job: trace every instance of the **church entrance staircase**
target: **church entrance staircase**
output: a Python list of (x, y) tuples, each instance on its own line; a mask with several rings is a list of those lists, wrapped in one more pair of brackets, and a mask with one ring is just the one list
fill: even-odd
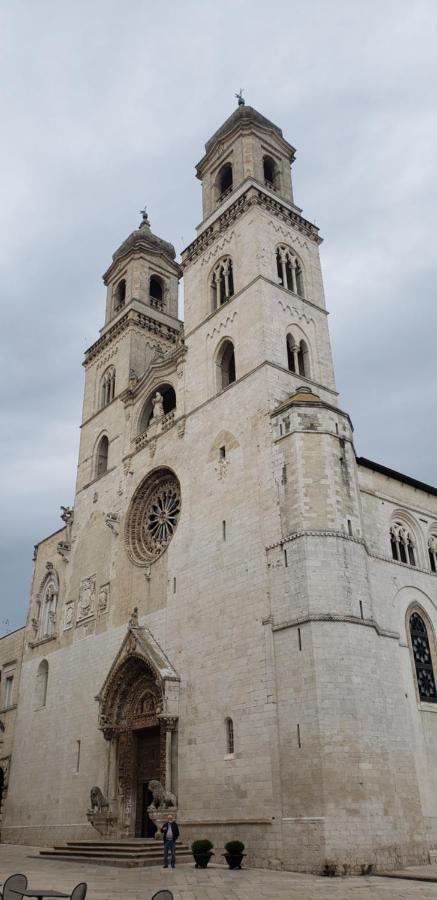
[[(117, 841), (102, 839), (94, 841), (89, 840), (71, 841), (57, 845), (51, 849), (40, 849), (39, 854), (41, 858), (72, 862), (90, 863), (100, 865), (123, 867), (163, 866), (163, 843), (154, 839), (129, 839)], [(188, 845), (177, 842), (177, 864), (187, 864), (192, 862), (193, 858)]]

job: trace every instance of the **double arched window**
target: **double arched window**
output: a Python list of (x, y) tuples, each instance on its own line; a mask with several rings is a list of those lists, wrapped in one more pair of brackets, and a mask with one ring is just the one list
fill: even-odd
[(100, 439), (97, 445), (95, 464), (95, 477), (99, 477), (106, 473), (108, 469), (108, 464), (109, 442), (108, 436), (104, 434)]
[(236, 381), (236, 376), (235, 355), (234, 346), (231, 340), (227, 339), (221, 344), (216, 360), (217, 370), (217, 388), (220, 391)]
[(100, 409), (106, 406), (114, 399), (115, 393), (115, 379), (116, 375), (115, 368), (111, 366), (106, 370), (101, 379), (100, 392)]
[(416, 681), (420, 702), (437, 703), (437, 692), (434, 673), (433, 662), (433, 654), (431, 646), (435, 642), (431, 631), (431, 642), (430, 635), (431, 628), (427, 627), (425, 615), (420, 615), (416, 610), (411, 613), (409, 620), (409, 627), (411, 646), (414, 662)]
[(114, 313), (118, 312), (124, 307), (126, 298), (126, 281), (123, 277), (118, 283), (115, 289), (114, 306)]
[(45, 659), (40, 662), (37, 673), (35, 687), (35, 708), (46, 707), (47, 692), (48, 682), (49, 666), (48, 661)]
[(416, 557), (416, 545), (414, 537), (411, 531), (405, 523), (400, 520), (395, 520), (390, 527), (390, 541), (393, 560), (414, 566), (417, 566)]
[(279, 172), (277, 164), (272, 157), (266, 155), (263, 158), (263, 171), (265, 184), (269, 189), (277, 191), (280, 187), (279, 178)]
[(309, 378), (310, 376), (309, 355), (307, 343), (302, 339), (298, 342), (291, 333), (287, 335), (287, 359), (289, 371), (303, 376)]
[(285, 245), (279, 245), (276, 252), (277, 273), (280, 284), (285, 288), (300, 296), (304, 297), (304, 290), (302, 268), (299, 260), (290, 248)]
[(211, 290), (211, 294), (212, 310), (217, 309), (231, 298), (234, 293), (234, 286), (232, 261), (230, 257), (225, 257), (216, 264), (211, 274), (210, 282)]
[(139, 421), (138, 430), (138, 434), (145, 432), (153, 420), (162, 420), (176, 409), (176, 394), (172, 385), (164, 383), (155, 388), (146, 401), (143, 407)]

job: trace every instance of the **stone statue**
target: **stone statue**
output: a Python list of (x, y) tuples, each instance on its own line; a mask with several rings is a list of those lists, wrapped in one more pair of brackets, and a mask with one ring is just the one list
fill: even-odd
[(155, 780), (151, 780), (148, 785), (148, 787), (152, 794), (153, 798), (152, 804), (150, 804), (149, 809), (155, 810), (162, 807), (167, 808), (172, 807), (176, 808), (177, 804), (176, 796), (172, 793), (165, 790), (159, 781)]
[(102, 813), (104, 809), (108, 809), (109, 805), (105, 798), (99, 786), (93, 786), (90, 791), (90, 800), (91, 806), (90, 813)]
[(134, 608), (130, 616), (129, 621), (128, 623), (130, 627), (139, 627), (138, 607), (134, 607)]
[(153, 413), (152, 418), (157, 419), (162, 418), (164, 414), (163, 399), (161, 394), (158, 390), (152, 400), (153, 408)]

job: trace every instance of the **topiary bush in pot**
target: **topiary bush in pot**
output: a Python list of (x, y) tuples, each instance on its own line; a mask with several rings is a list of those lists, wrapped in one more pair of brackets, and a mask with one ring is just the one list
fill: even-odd
[(224, 855), (230, 869), (241, 869), (243, 858), (245, 856), (244, 851), (245, 846), (243, 842), (236, 840), (226, 842)]
[(195, 868), (206, 868), (213, 854), (213, 844), (207, 839), (199, 839), (192, 842), (191, 849), (195, 862)]

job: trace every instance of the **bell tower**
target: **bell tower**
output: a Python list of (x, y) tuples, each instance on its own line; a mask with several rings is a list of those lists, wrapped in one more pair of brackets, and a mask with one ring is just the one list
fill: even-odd
[[(197, 177), (202, 181), (203, 219), (197, 229), (197, 237), (182, 253), (185, 289), (185, 336), (195, 351), (191, 356), (197, 368), (192, 374), (190, 389), (193, 404), (203, 402), (261, 367), (265, 371), (270, 397), (280, 403), (302, 384), (306, 384), (326, 401), (336, 404), (336, 393), (319, 254), (320, 239), (318, 228), (303, 217), (302, 211), (294, 202), (291, 173), (296, 150), (285, 139), (279, 127), (239, 98), (239, 106), (206, 143), (204, 155), (196, 167)], [(232, 370), (223, 372), (223, 356), (230, 358), (229, 344), (221, 346), (221, 341), (229, 341), (233, 348)]]

